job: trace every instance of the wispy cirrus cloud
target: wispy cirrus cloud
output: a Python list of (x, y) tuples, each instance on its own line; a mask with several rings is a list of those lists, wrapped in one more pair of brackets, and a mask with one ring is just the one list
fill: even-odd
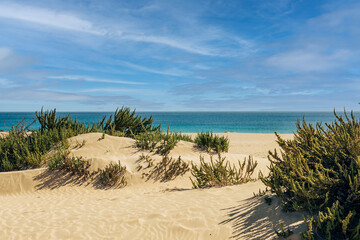
[[(34, 2), (15, 0), (0, 2), (0, 36), (7, 36), (0, 39), (0, 78), (5, 80), (0, 85), (1, 99), (28, 102), (32, 95), (35, 102), (50, 101), (53, 105), (58, 99), (75, 108), (83, 109), (84, 104), (104, 104), (111, 110), (115, 103), (151, 106), (145, 102), (161, 103), (169, 110), (193, 109), (212, 110), (301, 109), (307, 108), (326, 109), (358, 101), (356, 91), (359, 87), (360, 41), (360, 4), (352, 0), (346, 0), (346, 4), (333, 0), (326, 3), (320, 2), (282, 0), (272, 4), (261, 1), (175, 1), (158, 0), (128, 2), (112, 0), (106, 1), (89, 1), (80, 4), (73, 1), (41, 0)], [(25, 88), (8, 87), (9, 82)]]
[(0, 78), (0, 86), (5, 87), (7, 87), (12, 86), (12, 82), (7, 79), (3, 78)]
[[(218, 56), (229, 57), (243, 54), (253, 48), (253, 44), (249, 41), (235, 35), (230, 34), (218, 29), (212, 29), (208, 26), (204, 26), (200, 25), (196, 27), (192, 26), (197, 33), (196, 35), (187, 33), (186, 36), (180, 32), (179, 34), (170, 34), (164, 33), (156, 27), (152, 31), (143, 27), (145, 21), (137, 18), (125, 16), (121, 20), (121, 24), (112, 26), (107, 24), (106, 18), (97, 22), (92, 21), (79, 16), (75, 13), (38, 7), (33, 7), (25, 4), (7, 3), (0, 3), (0, 18), (26, 22), (31, 24), (35, 24), (51, 28), (66, 30), (95, 35), (104, 38), (109, 38), (116, 41), (129, 41), (160, 45), (194, 54), (209, 56)], [(230, 49), (223, 49), (226, 44), (236, 45), (240, 51), (233, 51)], [(156, 9), (160, 12), (165, 9)], [(220, 44), (221, 47), (215, 46)]]
[(58, 11), (42, 8), (27, 6), (23, 4), (5, 3), (0, 3), (0, 18), (4, 18), (27, 22), (36, 24), (40, 24), (45, 26), (62, 29), (82, 32), (99, 35), (102, 35), (106, 32), (95, 29), (92, 22), (83, 19), (76, 16), (72, 14), (66, 13), (62, 13)]
[(132, 63), (124, 61), (120, 61), (121, 64), (128, 67), (133, 69), (156, 74), (174, 76), (178, 77), (181, 76), (185, 76), (189, 74), (187, 71), (176, 68), (174, 68), (162, 70), (157, 69), (144, 66), (137, 64)]
[(283, 70), (288, 71), (300, 72), (317, 71), (328, 71), (342, 66), (351, 58), (353, 54), (349, 50), (343, 49), (338, 50), (334, 52), (322, 52), (317, 49), (310, 48), (306, 49), (299, 49), (281, 53), (276, 55), (272, 56), (265, 61), (270, 66), (276, 67)]
[(35, 62), (37, 61), (32, 57), (18, 54), (14, 52), (11, 48), (7, 47), (0, 47), (0, 70), (2, 73), (12, 71), (29, 65)]
[(84, 89), (79, 92), (86, 93), (129, 93), (138, 92), (138, 89), (118, 88), (93, 88), (89, 89)]
[(52, 79), (64, 80), (73, 81), (81, 81), (90, 82), (107, 83), (124, 84), (133, 85), (137, 85), (146, 84), (142, 82), (128, 81), (114, 79), (110, 79), (96, 78), (88, 76), (69, 75), (64, 75), (62, 76), (50, 76), (47, 78)]

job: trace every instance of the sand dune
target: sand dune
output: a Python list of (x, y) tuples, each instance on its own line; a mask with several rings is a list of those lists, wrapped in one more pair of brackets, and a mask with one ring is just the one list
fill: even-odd
[[(253, 193), (265, 187), (260, 181), (229, 187), (195, 190), (191, 188), (190, 173), (169, 182), (162, 182), (151, 179), (147, 181), (137, 169), (139, 157), (143, 154), (151, 156), (156, 161), (160, 161), (161, 157), (149, 152), (136, 149), (134, 139), (108, 136), (101, 140), (101, 134), (91, 133), (71, 138), (71, 151), (74, 156), (81, 156), (91, 161), (93, 170), (104, 167), (112, 161), (119, 161), (128, 168), (127, 176), (128, 184), (125, 188), (104, 190), (89, 182), (81, 183), (68, 174), (40, 169), (0, 174), (0, 200), (2, 208), (0, 212), (0, 239), (231, 239), (272, 239), (277, 238), (272, 228), (282, 221), (287, 225), (291, 225), (296, 232), (301, 231), (302, 213), (283, 213), (276, 198), (269, 207), (260, 197), (253, 197)], [(224, 154), (229, 161), (236, 161), (252, 154), (259, 163), (259, 169), (265, 171), (268, 164), (266, 157), (267, 151), (276, 147), (275, 139), (272, 134), (250, 134), (228, 133), (231, 143), (229, 153)], [(169, 154), (173, 157), (181, 156), (184, 161), (198, 162), (200, 154), (209, 160), (210, 155), (199, 150), (191, 143), (181, 141)], [(78, 146), (85, 140), (85, 146)]]
[(8, 132), (0, 132), (0, 137), (3, 137), (8, 135)]

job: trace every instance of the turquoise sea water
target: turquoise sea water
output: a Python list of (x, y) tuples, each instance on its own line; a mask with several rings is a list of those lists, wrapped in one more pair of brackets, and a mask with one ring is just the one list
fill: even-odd
[[(333, 112), (138, 112), (137, 114), (144, 116), (148, 116), (152, 115), (154, 119), (154, 124), (161, 124), (165, 132), (169, 123), (170, 125), (170, 130), (180, 132), (199, 132), (204, 131), (223, 132), (227, 131), (231, 132), (254, 133), (273, 133), (276, 131), (279, 133), (291, 133), (296, 130), (296, 121), (305, 117), (305, 120), (310, 123), (323, 122), (332, 122), (335, 118)], [(6, 126), (10, 127), (25, 118), (25, 122), (31, 122), (31, 119), (36, 117), (34, 113), (20, 112), (14, 112), (10, 113), (4, 112), (0, 112), (0, 130), (6, 130)], [(71, 118), (77, 118), (77, 120), (87, 124), (101, 120), (103, 116), (113, 114), (109, 112), (74, 112), (68, 113), (62, 112), (58, 115), (66, 115), (70, 114)], [(353, 113), (358, 120), (360, 112)], [(38, 128), (39, 125), (35, 123), (32, 128)]]

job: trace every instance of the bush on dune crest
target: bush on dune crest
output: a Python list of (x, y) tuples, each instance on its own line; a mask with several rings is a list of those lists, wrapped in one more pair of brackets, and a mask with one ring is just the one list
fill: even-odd
[(23, 130), (18, 129), (13, 126), (6, 137), (0, 139), (0, 172), (7, 171), (21, 170), (39, 167), (44, 161), (45, 155), (48, 151), (59, 143), (74, 135), (73, 131), (65, 129), (52, 129), (41, 132), (42, 131), (33, 131), (29, 133)]
[(126, 186), (127, 182), (125, 178), (126, 168), (121, 165), (120, 161), (117, 163), (111, 163), (102, 170), (100, 169), (98, 170), (99, 174), (100, 183), (104, 185), (105, 187), (122, 186)]
[(89, 161), (85, 160), (81, 157), (72, 157), (70, 156), (70, 152), (67, 148), (70, 144), (66, 143), (65, 142), (66, 146), (63, 145), (59, 146), (57, 150), (52, 157), (48, 162), (49, 169), (52, 170), (63, 170), (84, 179), (85, 180), (89, 178), (91, 174), (90, 173), (89, 169), (90, 165)]
[(217, 153), (226, 152), (228, 152), (229, 146), (229, 140), (228, 138), (223, 136), (221, 137), (215, 135), (211, 132), (205, 132), (207, 133), (201, 132), (203, 133), (198, 133), (197, 136), (194, 141), (200, 148), (204, 149), (209, 152), (213, 150)]
[(135, 138), (137, 147), (144, 149), (150, 150), (150, 152), (155, 152), (164, 156), (169, 154), (170, 152), (176, 145), (180, 140), (191, 142), (193, 142), (191, 138), (192, 137), (175, 132), (169, 132), (170, 126), (170, 124), (166, 133), (163, 133), (159, 130), (158, 130), (154, 132), (147, 132), (147, 131), (139, 134), (134, 137)]
[(59, 116), (56, 115), (56, 109), (43, 111), (43, 109), (42, 108), (40, 112), (35, 112), (38, 121), (40, 125), (40, 132), (42, 132), (54, 130), (60, 131), (65, 130), (72, 133), (68, 135), (77, 136), (75, 135), (86, 133), (91, 131), (82, 123), (77, 121), (76, 119), (74, 120), (69, 117), (69, 115), (63, 117)]
[(105, 132), (117, 136), (126, 136), (133, 137), (145, 131), (149, 132), (158, 131), (160, 126), (152, 127), (152, 117), (147, 118), (143, 118), (139, 116), (135, 116), (135, 111), (131, 112), (129, 108), (124, 107), (116, 110), (115, 114), (109, 117), (107, 121), (105, 116), (99, 123), (94, 123), (89, 127), (82, 123), (72, 119), (68, 116), (58, 116), (55, 109), (50, 111), (41, 109), (41, 111), (36, 113), (36, 118), (40, 125), (39, 130), (33, 130), (29, 133), (29, 127), (24, 125), (23, 121), (9, 130), (8, 136), (0, 138), (0, 172), (8, 171), (21, 170), (39, 167), (44, 163), (46, 153), (62, 141), (74, 136), (90, 132)]
[(254, 179), (251, 178), (258, 163), (250, 157), (242, 162), (238, 161), (238, 166), (231, 165), (229, 161), (224, 161), (227, 160), (218, 153), (218, 159), (214, 161), (212, 155), (210, 158), (210, 163), (205, 162), (204, 158), (200, 156), (200, 167), (192, 163), (192, 168), (191, 172), (195, 180), (191, 179), (194, 188), (220, 187), (224, 186), (240, 184), (248, 182)]
[(55, 150), (48, 162), (48, 166), (50, 170), (57, 170), (69, 173), (76, 176), (82, 180), (86, 181), (91, 177), (98, 176), (99, 183), (105, 187), (126, 186), (127, 182), (125, 178), (126, 168), (121, 165), (120, 161), (117, 163), (112, 163), (112, 162), (103, 169), (99, 169), (96, 171), (90, 172), (89, 168), (91, 165), (89, 161), (80, 157), (70, 156), (69, 143), (66, 141), (57, 146), (56, 152)]
[(297, 130), (293, 140), (283, 140), (277, 133), (278, 143), (281, 148), (281, 152), (270, 152), (269, 159), (271, 163), (269, 176), (261, 179), (268, 186), (281, 199), (284, 209), (288, 211), (308, 210), (316, 215), (307, 220), (308, 231), (303, 234), (303, 238), (308, 239), (360, 239), (360, 122), (356, 120), (353, 114), (349, 117), (345, 114), (344, 118), (335, 114), (336, 120), (325, 128), (318, 123), (315, 127), (303, 121), (302, 125), (298, 121)]
[(160, 126), (153, 126), (153, 120), (152, 116), (148, 117), (148, 118), (137, 115), (135, 110), (131, 111), (129, 107), (123, 107), (120, 109), (116, 109), (115, 113), (106, 120), (106, 116), (104, 116), (100, 124), (104, 132), (110, 135), (116, 135), (117, 133), (121, 133), (127, 137), (133, 137), (141, 133), (148, 132), (155, 132), (160, 130)]

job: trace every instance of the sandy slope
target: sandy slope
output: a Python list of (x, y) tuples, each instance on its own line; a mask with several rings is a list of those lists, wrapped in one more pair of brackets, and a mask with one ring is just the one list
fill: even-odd
[[(72, 154), (83, 157), (91, 161), (94, 170), (106, 166), (109, 162), (121, 160), (122, 165), (126, 165), (128, 184), (125, 188), (105, 190), (90, 182), (82, 183), (70, 176), (42, 169), (0, 174), (0, 239), (163, 239), (230, 239), (273, 239), (275, 236), (272, 228), (282, 220), (287, 225), (293, 224), (296, 232), (300, 231), (298, 224), (301, 223), (303, 213), (288, 214), (282, 212), (276, 199), (270, 207), (260, 198), (254, 198), (253, 193), (265, 187), (259, 181), (237, 186), (199, 190), (192, 190), (189, 174), (167, 183), (142, 178), (142, 171), (137, 170), (139, 157), (143, 154), (151, 156), (157, 162), (161, 158), (147, 151), (139, 151), (132, 139), (107, 136), (100, 141), (101, 134), (91, 133), (72, 138)], [(250, 154), (259, 162), (259, 169), (266, 171), (267, 160), (266, 155), (267, 151), (276, 147), (273, 134), (250, 134), (228, 133), (231, 144), (229, 153), (223, 155), (230, 161), (236, 161)], [(172, 151), (170, 155), (174, 157), (181, 155), (183, 160), (198, 162), (200, 154), (209, 160), (209, 155), (196, 149), (192, 143), (181, 141)], [(85, 140), (84, 147), (74, 147)], [(291, 134), (284, 137), (290, 138)]]
[(3, 137), (8, 135), (8, 132), (0, 132), (0, 137)]

